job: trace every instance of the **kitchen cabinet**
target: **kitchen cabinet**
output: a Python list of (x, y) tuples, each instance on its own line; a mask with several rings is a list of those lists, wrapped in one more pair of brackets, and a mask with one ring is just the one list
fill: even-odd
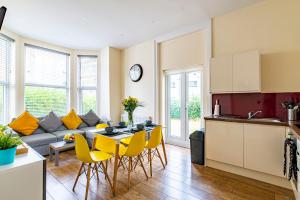
[(283, 146), (285, 138), (285, 127), (279, 126), (262, 125), (254, 124), (244, 124), (244, 166), (245, 168), (274, 175), (277, 176), (284, 177), (282, 170), (283, 164), (283, 158), (284, 150)]
[(232, 77), (233, 75), (232, 70), (233, 64), (233, 60), (232, 56), (224, 56), (220, 57), (211, 59), (211, 66), (210, 70), (211, 74), (211, 92), (214, 93), (222, 93), (231, 92), (233, 88), (232, 85)]
[(260, 56), (258, 51), (249, 51), (251, 52), (246, 52), (233, 55), (233, 88), (233, 92), (260, 92), (261, 90), (261, 73)]
[(236, 123), (216, 121), (206, 121), (206, 157), (209, 159), (229, 164), (237, 166), (243, 167), (243, 123)]
[(211, 85), (210, 89), (211, 93), (226, 93), (249, 92), (261, 92), (261, 72), (260, 55), (258, 51), (249, 51), (247, 52), (239, 53), (232, 55), (217, 57), (211, 59), (210, 72), (210, 81)]

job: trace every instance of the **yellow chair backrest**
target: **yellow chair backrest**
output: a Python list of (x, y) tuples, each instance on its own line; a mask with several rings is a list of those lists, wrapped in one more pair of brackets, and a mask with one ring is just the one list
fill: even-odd
[(83, 136), (79, 134), (75, 134), (75, 149), (76, 155), (78, 159), (79, 160), (85, 163), (89, 163), (93, 162), (92, 158), (91, 157), (90, 152), (87, 141), (86, 140)]
[(161, 144), (162, 136), (162, 127), (160, 126), (158, 126), (156, 127), (152, 130), (150, 138), (146, 147), (147, 148), (155, 148), (159, 145)]
[(107, 124), (101, 123), (103, 124), (98, 124), (96, 125), (96, 129), (102, 129), (108, 127), (108, 124)]
[(131, 157), (139, 155), (143, 150), (145, 146), (146, 140), (145, 142), (146, 131), (144, 130), (139, 132), (138, 132), (133, 135), (128, 146), (127, 150), (125, 154), (125, 156), (127, 156)]
[(103, 151), (103, 152), (112, 154), (113, 153), (114, 155), (115, 151), (116, 143), (114, 139), (104, 136), (100, 134), (97, 134), (95, 138), (94, 148), (97, 150)]

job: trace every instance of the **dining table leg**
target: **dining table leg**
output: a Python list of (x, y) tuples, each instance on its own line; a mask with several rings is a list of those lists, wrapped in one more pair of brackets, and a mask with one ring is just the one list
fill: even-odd
[(119, 145), (121, 144), (117, 143), (116, 145), (115, 154), (114, 168), (113, 181), (113, 189), (112, 187), (113, 195), (117, 194), (116, 193), (117, 179), (118, 166), (119, 158)]
[(165, 165), (167, 165), (167, 161), (168, 163), (167, 158), (167, 157), (166, 153), (164, 140), (162, 136), (161, 142), (164, 156), (165, 161)]

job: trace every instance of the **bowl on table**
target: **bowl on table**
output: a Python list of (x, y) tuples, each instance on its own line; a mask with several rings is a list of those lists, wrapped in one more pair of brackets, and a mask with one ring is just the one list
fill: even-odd
[(107, 135), (112, 134), (114, 133), (114, 128), (112, 127), (106, 127), (105, 130), (106, 134), (109, 134)]
[(121, 128), (125, 128), (126, 127), (126, 123), (124, 122), (119, 122), (118, 126), (119, 125), (118, 127)]
[(145, 123), (146, 126), (151, 126), (152, 124), (152, 120), (146, 120)]
[(137, 124), (136, 128), (137, 128), (138, 131), (140, 131), (144, 130), (144, 125), (142, 124)]
[(75, 140), (75, 136), (71, 134), (66, 134), (63, 139), (66, 143), (73, 143)]

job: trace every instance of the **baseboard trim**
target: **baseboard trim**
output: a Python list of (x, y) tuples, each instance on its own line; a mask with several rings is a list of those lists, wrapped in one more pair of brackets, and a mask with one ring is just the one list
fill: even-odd
[(242, 176), (268, 183), (274, 185), (289, 189), (293, 190), (292, 189), (291, 183), (285, 178), (275, 176), (247, 169), (231, 165), (215, 161), (207, 159), (205, 165), (213, 168), (228, 172)]

